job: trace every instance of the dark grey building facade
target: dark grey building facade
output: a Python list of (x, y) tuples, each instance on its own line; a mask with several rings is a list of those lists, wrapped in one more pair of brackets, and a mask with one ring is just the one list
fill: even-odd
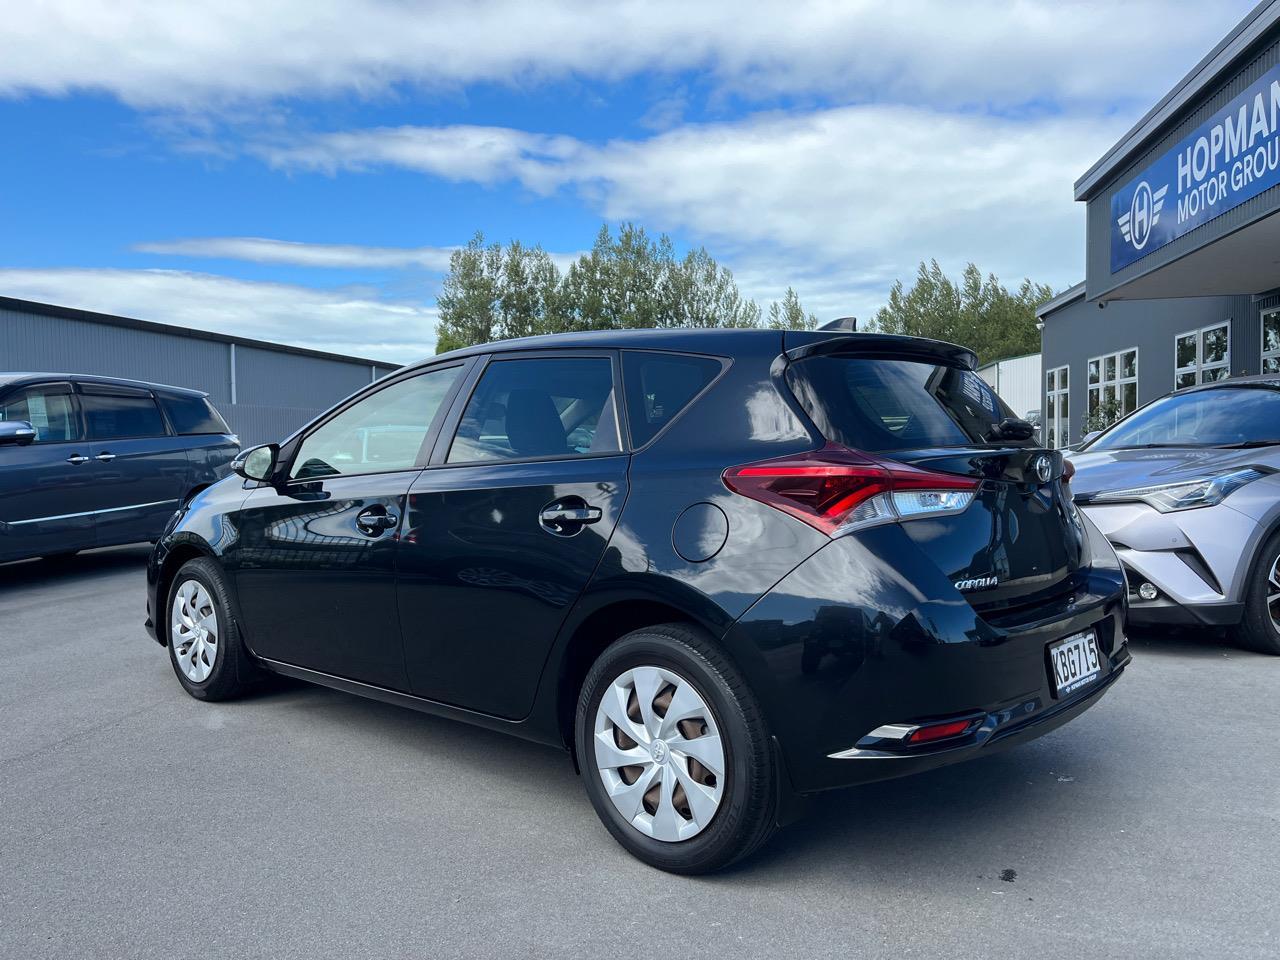
[(1075, 184), (1076, 199), (1087, 204), (1085, 281), (1041, 307), (1046, 437), (1051, 428), (1055, 445), (1078, 441), (1088, 423), (1124, 414), (1171, 391), (1213, 379), (1280, 370), (1280, 0), (1264, 0)]
[(282, 439), (342, 398), (397, 368), (395, 364), (334, 354), (0, 296), (0, 371), (82, 373), (143, 380), (204, 390), (246, 445)]

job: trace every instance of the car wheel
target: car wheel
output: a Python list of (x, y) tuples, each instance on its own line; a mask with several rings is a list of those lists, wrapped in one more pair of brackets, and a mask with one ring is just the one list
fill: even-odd
[(1240, 646), (1263, 653), (1280, 655), (1280, 532), (1270, 537), (1264, 545), (1254, 568), (1247, 592), (1243, 620), (1233, 631), (1233, 638)]
[(167, 608), (167, 638), (171, 663), (179, 681), (188, 694), (198, 699), (212, 701), (225, 700), (243, 693), (257, 677), (258, 669), (242, 643), (230, 608), (229, 589), (221, 568), (211, 559), (201, 558), (189, 561), (181, 567), (172, 583)]
[(580, 691), (576, 716), (576, 750), (588, 794), (600, 819), (620, 844), (642, 861), (671, 873), (696, 874), (718, 870), (753, 853), (775, 830), (776, 771), (763, 714), (743, 678), (723, 653), (703, 633), (678, 623), (638, 629), (604, 650), (589, 672)]

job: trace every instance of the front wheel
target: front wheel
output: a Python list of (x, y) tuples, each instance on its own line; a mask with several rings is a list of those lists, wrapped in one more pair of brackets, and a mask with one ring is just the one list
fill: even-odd
[(1280, 532), (1271, 536), (1263, 546), (1247, 587), (1244, 616), (1241, 623), (1233, 631), (1233, 638), (1240, 646), (1263, 653), (1280, 655)]
[(240, 638), (231, 610), (228, 584), (220, 567), (212, 559), (200, 558), (189, 561), (181, 567), (172, 583), (167, 611), (167, 637), (171, 663), (178, 680), (188, 694), (198, 699), (212, 701), (225, 700), (242, 694), (258, 676), (258, 670)]
[(675, 873), (694, 874), (718, 870), (753, 853), (775, 829), (777, 777), (764, 717), (744, 679), (708, 637), (680, 623), (638, 629), (606, 649), (591, 668), (580, 693), (576, 717), (576, 748), (588, 795), (600, 819), (622, 846), (647, 864)]

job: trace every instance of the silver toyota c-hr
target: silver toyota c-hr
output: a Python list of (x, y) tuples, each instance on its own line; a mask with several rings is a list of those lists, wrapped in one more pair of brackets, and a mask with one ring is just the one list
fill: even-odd
[(1109, 539), (1127, 571), (1131, 623), (1227, 626), (1240, 646), (1280, 656), (1280, 377), (1265, 375), (1216, 382), (1170, 394), (1134, 412), (1070, 455), (1076, 471), (1072, 483), (1076, 503)]

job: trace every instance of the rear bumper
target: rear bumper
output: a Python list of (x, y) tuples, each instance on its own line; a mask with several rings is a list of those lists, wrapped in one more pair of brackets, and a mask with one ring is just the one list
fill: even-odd
[[(835, 540), (801, 565), (749, 610), (726, 635), (726, 642), (760, 698), (797, 793), (809, 793), (910, 774), (990, 753), (1038, 737), (1084, 712), (1109, 689), (1130, 661), (1126, 640), (1125, 583), (1115, 556), (1098, 533), (1094, 560), (1071, 593), (1029, 611), (984, 620), (901, 529), (888, 525)], [(1095, 632), (1103, 664), (1099, 678), (1078, 692), (1059, 698), (1052, 684), (1048, 645), (1086, 629)], [(981, 716), (981, 723), (963, 737), (933, 745), (878, 745), (876, 750), (857, 750), (879, 726), (945, 720)]]

